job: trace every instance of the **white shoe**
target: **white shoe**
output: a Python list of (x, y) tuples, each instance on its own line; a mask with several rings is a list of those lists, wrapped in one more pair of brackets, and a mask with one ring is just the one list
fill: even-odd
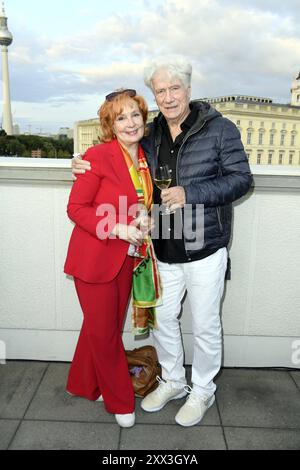
[(172, 400), (181, 398), (187, 395), (184, 384), (180, 387), (176, 386), (173, 381), (166, 381), (157, 376), (157, 381), (159, 382), (159, 386), (152, 392), (145, 397), (141, 402), (141, 406), (144, 411), (151, 412), (155, 412), (161, 410), (168, 402)]
[(134, 426), (135, 422), (135, 414), (134, 412), (130, 414), (115, 414), (115, 417), (117, 422), (120, 427), (127, 428)]
[(215, 395), (208, 397), (202, 397), (195, 392), (194, 390), (187, 386), (185, 389), (189, 395), (187, 399), (185, 404), (181, 407), (174, 420), (180, 425), (186, 427), (192, 426), (197, 424), (201, 421), (205, 414), (208, 409), (212, 406), (215, 401)]

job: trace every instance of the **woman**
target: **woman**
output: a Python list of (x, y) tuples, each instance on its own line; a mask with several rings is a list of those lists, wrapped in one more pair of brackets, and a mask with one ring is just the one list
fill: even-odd
[[(70, 370), (67, 385), (68, 393), (89, 399), (103, 401), (107, 411), (114, 414), (120, 427), (132, 427), (135, 421), (134, 406), (134, 394), (121, 336), (122, 328), (132, 286), (133, 269), (138, 261), (128, 254), (132, 245), (145, 247), (144, 234), (138, 227), (131, 208), (139, 203), (144, 203), (150, 210), (152, 199), (152, 188), (151, 179), (144, 155), (139, 142), (144, 135), (147, 116), (147, 106), (142, 96), (137, 96), (135, 90), (120, 90), (107, 96), (99, 111), (104, 143), (88, 150), (83, 159), (91, 161), (92, 170), (78, 177), (72, 188), (67, 211), (70, 218), (76, 224), (71, 237), (65, 267), (65, 273), (73, 276), (78, 297), (83, 311), (84, 319), (73, 361)], [(151, 246), (147, 241), (146, 248), (149, 257), (153, 255)], [(151, 303), (146, 306), (154, 306), (156, 298)], [(137, 298), (136, 311), (138, 312), (139, 303)], [(151, 257), (152, 264), (155, 268), (155, 260)], [(141, 275), (139, 283), (144, 282)]]

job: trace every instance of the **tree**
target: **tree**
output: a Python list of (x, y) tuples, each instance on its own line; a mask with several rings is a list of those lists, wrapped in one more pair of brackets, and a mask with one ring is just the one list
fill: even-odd
[(21, 143), (20, 143), (18, 139), (14, 139), (7, 143), (7, 153), (12, 156), (21, 156), (26, 150), (26, 146)]
[(31, 157), (31, 152), (38, 149), (42, 149), (42, 157), (47, 158), (71, 158), (73, 153), (73, 139), (66, 139), (62, 141), (58, 141), (52, 138), (47, 138), (31, 135), (7, 136), (3, 129), (0, 133), (0, 155), (10, 156), (15, 155), (26, 157)]
[(46, 158), (55, 158), (56, 156), (56, 150), (54, 146), (53, 146), (51, 142), (47, 141), (46, 140), (43, 144), (43, 149), (45, 153)]
[(65, 150), (60, 149), (58, 152), (57, 157), (58, 158), (66, 159), (70, 158), (69, 152)]
[(0, 136), (0, 155), (3, 156), (7, 155), (7, 140), (5, 136)]

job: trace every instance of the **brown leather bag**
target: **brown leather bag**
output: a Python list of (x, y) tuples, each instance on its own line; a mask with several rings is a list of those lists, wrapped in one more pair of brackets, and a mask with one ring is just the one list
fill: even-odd
[(145, 397), (149, 393), (156, 389), (158, 385), (156, 378), (157, 376), (161, 376), (161, 367), (159, 363), (156, 351), (153, 346), (148, 345), (132, 350), (125, 350), (129, 369), (135, 394), (138, 397)]

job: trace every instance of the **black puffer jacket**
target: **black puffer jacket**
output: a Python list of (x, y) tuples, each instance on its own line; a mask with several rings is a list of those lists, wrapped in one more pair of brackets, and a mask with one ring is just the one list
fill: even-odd
[[(227, 246), (230, 240), (232, 215), (232, 202), (238, 199), (247, 193), (252, 183), (252, 176), (239, 132), (236, 126), (207, 103), (203, 102), (193, 102), (193, 106), (198, 109), (198, 118), (196, 122), (186, 135), (178, 155), (177, 164), (177, 184), (185, 189), (187, 204), (204, 204), (204, 244), (201, 249), (212, 250)], [(163, 115), (159, 115), (149, 127), (150, 133), (148, 137), (143, 139), (142, 144), (153, 176), (157, 165), (159, 149), (161, 142), (161, 127), (159, 123)]]

